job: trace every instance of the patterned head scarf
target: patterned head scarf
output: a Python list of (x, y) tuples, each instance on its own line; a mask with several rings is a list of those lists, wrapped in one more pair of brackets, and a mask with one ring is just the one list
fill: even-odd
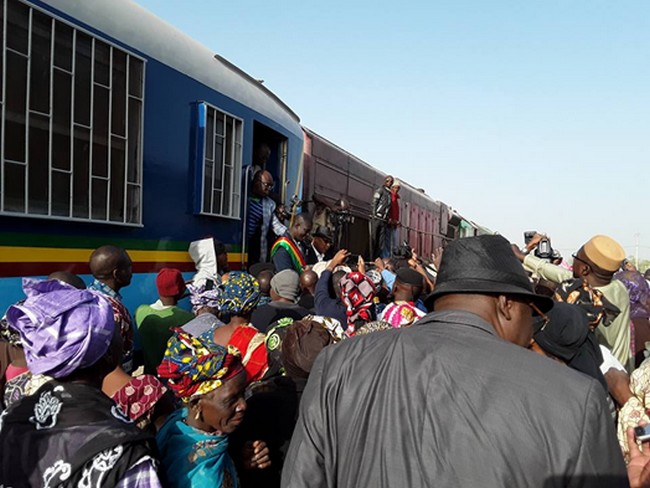
[(333, 318), (317, 315), (307, 315), (301, 320), (309, 321), (313, 321), (318, 323), (322, 325), (330, 334), (333, 338), (336, 343), (348, 337), (346, 336), (343, 328), (338, 320)]
[(368, 322), (363, 325), (356, 331), (355, 336), (364, 335), (376, 332), (391, 330), (393, 329), (393, 326), (387, 322), (380, 320), (376, 321)]
[(236, 271), (230, 272), (228, 281), (221, 286), (221, 293), (219, 297), (217, 306), (221, 314), (230, 315), (246, 315), (251, 312), (256, 308), (261, 296), (259, 284), (256, 278), (246, 272)]
[(350, 336), (354, 335), (355, 329), (355, 323), (357, 320), (370, 321), (372, 318), (371, 309), (373, 305), (373, 300), (376, 293), (376, 288), (372, 280), (365, 275), (359, 272), (349, 272), (340, 280), (341, 294), (341, 299), (346, 307), (347, 325), (346, 334)]
[(371, 270), (366, 271), (366, 276), (370, 278), (374, 285), (377, 290), (381, 287), (383, 279), (380, 272), (378, 270), (374, 269), (369, 269)]
[(167, 386), (183, 401), (187, 403), (194, 396), (206, 394), (222, 386), (223, 383), (243, 370), (239, 351), (231, 346), (226, 348), (213, 342), (188, 334), (178, 327), (170, 339), (163, 359), (157, 370), (160, 377), (168, 380)]
[(7, 323), (15, 330), (19, 332), (29, 369), (33, 375), (43, 374), (55, 378), (65, 377), (79, 369), (90, 367), (106, 354), (112, 341), (115, 327), (113, 311), (110, 303), (98, 293), (90, 290), (80, 290), (55, 280), (43, 281), (25, 278), (23, 282), (23, 289), (28, 298), (22, 303), (11, 306), (7, 312)]
[(615, 318), (620, 314), (620, 309), (606, 299), (600, 290), (593, 288), (581, 279), (570, 279), (560, 284), (556, 290), (554, 297), (555, 301), (578, 305), (587, 315), (590, 329), (594, 330), (597, 326), (601, 324), (606, 327), (610, 325)]
[(206, 287), (206, 283), (199, 284), (201, 285), (189, 284), (186, 286), (190, 293), (190, 300), (194, 314), (204, 307), (217, 308), (218, 306), (218, 299), (220, 295), (220, 289), (217, 287)]
[(628, 292), (630, 299), (630, 317), (632, 320), (640, 318), (645, 319), (650, 317), (650, 286), (647, 281), (641, 273), (635, 270), (633, 271), (628, 270), (615, 273), (614, 278), (622, 282), (625, 286)]
[(290, 317), (281, 318), (270, 324), (269, 329), (266, 334), (265, 340), (265, 344), (267, 352), (267, 357), (268, 369), (265, 374), (265, 378), (269, 378), (280, 374), (284, 375), (285, 371), (281, 358), (282, 344), (288, 328), (295, 320)]

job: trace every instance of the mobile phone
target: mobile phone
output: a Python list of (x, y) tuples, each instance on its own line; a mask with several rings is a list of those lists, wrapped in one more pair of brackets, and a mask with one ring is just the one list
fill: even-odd
[(642, 426), (638, 426), (634, 428), (634, 433), (637, 440), (642, 441), (650, 440), (650, 424), (648, 425)]
[(347, 264), (350, 265), (357, 265), (359, 258), (360, 255), (358, 254), (350, 254), (346, 260)]

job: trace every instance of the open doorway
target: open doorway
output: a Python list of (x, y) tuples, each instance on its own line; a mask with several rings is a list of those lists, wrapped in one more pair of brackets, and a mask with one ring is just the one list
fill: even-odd
[(275, 184), (271, 196), (278, 204), (286, 201), (288, 191), (286, 186), (290, 183), (287, 179), (287, 154), (288, 146), (286, 137), (270, 128), (256, 121), (255, 120), (253, 128), (253, 165), (270, 172), (273, 177)]

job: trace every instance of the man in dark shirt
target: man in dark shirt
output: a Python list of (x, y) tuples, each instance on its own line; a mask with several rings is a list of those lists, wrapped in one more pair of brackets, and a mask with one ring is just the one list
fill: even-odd
[(305, 270), (300, 276), (300, 282), (301, 294), (298, 301), (298, 304), (309, 310), (313, 310), (315, 305), (315, 291), (319, 276), (312, 270)]
[(389, 223), (388, 221), (392, 198), (391, 195), (391, 187), (394, 180), (392, 176), (389, 175), (385, 177), (383, 186), (374, 191), (371, 213), (372, 239), (372, 249), (373, 259), (377, 257), (385, 258), (390, 256), (390, 248), (386, 246), (389, 229)]
[(253, 313), (251, 319), (251, 324), (261, 332), (265, 333), (269, 327), (270, 324), (282, 318), (288, 317), (298, 320), (309, 314), (309, 311), (295, 303), (298, 297), (299, 291), (299, 277), (297, 273), (291, 270), (285, 270), (275, 274), (271, 280), (271, 302), (263, 306), (256, 309)]
[(309, 214), (303, 214), (296, 215), (288, 232), (276, 240), (271, 250), (271, 257), (276, 271), (282, 271), (288, 269), (300, 273), (306, 265), (302, 243), (312, 230), (312, 221)]

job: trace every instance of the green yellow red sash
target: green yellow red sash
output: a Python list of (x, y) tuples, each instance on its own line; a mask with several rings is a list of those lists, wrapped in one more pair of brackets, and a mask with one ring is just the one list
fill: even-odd
[(280, 237), (273, 245), (271, 251), (271, 259), (280, 248), (284, 248), (288, 253), (291, 259), (296, 270), (300, 272), (306, 265), (305, 259), (300, 249), (292, 240), (286, 237)]

